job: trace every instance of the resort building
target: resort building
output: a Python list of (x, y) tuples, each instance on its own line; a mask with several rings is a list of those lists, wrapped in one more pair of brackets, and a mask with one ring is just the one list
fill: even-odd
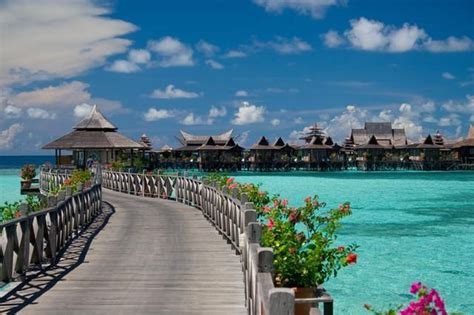
[(213, 136), (193, 135), (184, 131), (180, 131), (182, 137), (177, 139), (181, 142), (182, 146), (174, 150), (174, 155), (176, 159), (177, 165), (186, 168), (198, 168), (204, 170), (237, 169), (240, 164), (242, 157), (243, 148), (236, 144), (232, 136), (233, 130), (230, 130), (222, 134)]
[(340, 147), (328, 136), (316, 124), (308, 128), (308, 132), (303, 135), (300, 139), (306, 142), (298, 148), (300, 153), (303, 164), (306, 169), (319, 170), (329, 169), (333, 168), (334, 163), (342, 162), (342, 158), (338, 154)]
[(454, 144), (452, 147), (457, 153), (457, 158), (464, 164), (474, 164), (474, 126), (471, 125), (468, 132), (467, 138)]
[(259, 141), (250, 147), (250, 156), (249, 158), (250, 168), (254, 170), (263, 170), (286, 169), (290, 167), (296, 149), (287, 143), (286, 144), (280, 136), (273, 144), (270, 144), (266, 137), (262, 136)]
[[(73, 131), (45, 145), (42, 149), (55, 149), (56, 164), (68, 164), (80, 167), (85, 167), (88, 159), (103, 164), (121, 160), (126, 156), (133, 157), (134, 150), (142, 150), (146, 149), (143, 145), (128, 138), (117, 132), (118, 128), (105, 118), (103, 114), (94, 105), (89, 116), (79, 122), (73, 129)], [(62, 150), (72, 151), (72, 155), (64, 157), (61, 156)]]
[(407, 145), (407, 138), (404, 129), (396, 129), (392, 128), (391, 122), (366, 122), (363, 129), (352, 129), (350, 139), (355, 146), (365, 145), (368, 144), (372, 137), (374, 137), (379, 145), (386, 147), (394, 147), (403, 146)]

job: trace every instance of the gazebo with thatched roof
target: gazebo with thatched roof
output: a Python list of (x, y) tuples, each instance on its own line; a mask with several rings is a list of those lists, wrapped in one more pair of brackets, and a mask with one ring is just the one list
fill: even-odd
[(102, 164), (116, 161), (121, 154), (125, 151), (129, 152), (133, 157), (133, 150), (138, 149), (144, 150), (143, 145), (128, 138), (117, 132), (118, 128), (105, 118), (94, 104), (90, 114), (75, 126), (73, 131), (43, 146), (43, 149), (55, 149), (56, 164), (61, 164), (61, 150), (68, 150), (72, 151), (72, 164), (81, 167), (85, 166), (87, 159), (91, 159)]

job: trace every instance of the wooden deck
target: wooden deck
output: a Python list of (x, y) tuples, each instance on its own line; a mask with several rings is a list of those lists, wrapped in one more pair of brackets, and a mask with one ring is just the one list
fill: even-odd
[(104, 211), (83, 234), (72, 241), (57, 266), (40, 272), (0, 301), (0, 311), (19, 312), (23, 314), (142, 314), (146, 313), (161, 314), (246, 314), (242, 268), (239, 257), (197, 209), (172, 201), (132, 196), (104, 189), (103, 199), (115, 208), (105, 205)]

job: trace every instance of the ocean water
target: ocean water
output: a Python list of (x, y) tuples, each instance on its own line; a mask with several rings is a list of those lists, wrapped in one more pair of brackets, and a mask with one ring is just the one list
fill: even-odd
[(341, 270), (336, 278), (330, 280), (325, 286), (335, 299), (335, 314), (367, 314), (363, 308), (365, 302), (381, 308), (407, 303), (410, 299), (409, 288), (412, 282), (420, 281), (439, 290), (446, 303), (449, 312), (457, 311), (474, 315), (474, 172), (340, 172), (334, 173), (273, 174), (237, 174), (236, 179), (241, 182), (262, 183), (262, 189), (289, 199), (290, 205), (302, 205), (306, 196), (316, 194), (332, 208), (346, 201), (352, 202), (353, 215), (344, 220), (339, 240), (343, 244), (355, 242), (359, 244), (358, 263)]
[[(346, 201), (352, 202), (353, 215), (345, 219), (339, 240), (343, 244), (355, 242), (360, 245), (358, 263), (340, 271), (337, 278), (331, 279), (325, 286), (335, 299), (335, 314), (367, 314), (362, 306), (365, 302), (381, 308), (407, 303), (410, 298), (409, 287), (412, 282), (421, 281), (439, 290), (450, 312), (456, 311), (474, 315), (474, 172), (339, 172), (335, 173), (244, 173), (234, 174), (239, 182), (261, 183), (263, 189), (289, 199), (291, 205), (300, 206), (306, 196), (316, 194), (332, 208)], [(20, 183), (19, 170), (23, 164), (30, 163), (40, 165), (47, 161), (52, 162), (55, 158), (47, 156), (8, 157), (0, 156), (0, 202), (20, 200)]]
[(0, 205), (7, 201), (10, 202), (21, 200), (25, 197), (20, 194), (20, 181), (21, 179), (19, 175), (21, 167), (26, 164), (33, 164), (39, 167), (41, 165), (47, 162), (53, 162), (55, 157), (47, 156), (0, 156)]

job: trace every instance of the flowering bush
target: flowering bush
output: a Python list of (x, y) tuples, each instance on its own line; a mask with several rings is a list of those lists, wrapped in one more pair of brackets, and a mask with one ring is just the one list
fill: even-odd
[(20, 177), (24, 180), (29, 180), (33, 179), (36, 175), (36, 170), (35, 165), (29, 164), (25, 164), (21, 169), (20, 173)]
[(447, 315), (444, 302), (437, 291), (436, 289), (431, 289), (424, 285), (420, 282), (416, 282), (411, 285), (410, 292), (419, 300), (415, 301), (411, 301), (405, 309), (401, 306), (396, 309), (391, 309), (387, 311), (378, 311), (374, 309), (371, 305), (365, 303), (364, 307), (368, 310), (377, 315), (396, 315), (397, 311), (400, 310), (399, 315)]
[(306, 197), (304, 206), (297, 208), (288, 207), (288, 201), (274, 198), (272, 207), (264, 206), (264, 215), (266, 219), (266, 227), (263, 232), (262, 246), (273, 248), (274, 256), (274, 263), (275, 285), (289, 287), (316, 287), (322, 284), (331, 277), (336, 276), (339, 269), (357, 262), (357, 256), (355, 252), (358, 246), (354, 244), (347, 246), (336, 246), (336, 232), (340, 225), (340, 220), (351, 214), (350, 204), (346, 203), (338, 208), (324, 211), (325, 204), (319, 201), (318, 196)]
[(248, 195), (249, 202), (253, 202), (260, 222), (265, 223), (261, 246), (272, 247), (274, 256), (274, 275), (275, 285), (286, 287), (317, 287), (333, 276), (337, 276), (338, 269), (357, 262), (357, 256), (355, 252), (358, 246), (354, 244), (347, 246), (337, 246), (336, 242), (337, 238), (336, 232), (340, 225), (340, 220), (351, 214), (350, 204), (346, 203), (335, 209), (324, 211), (325, 203), (319, 201), (317, 196), (306, 198), (304, 206), (298, 208), (290, 207), (287, 199), (280, 199), (278, 195), (270, 197), (268, 193), (260, 191), (260, 185), (250, 184), (239, 184), (232, 178), (215, 176), (211, 179), (216, 181), (220, 187), (226, 186), (230, 189), (238, 188), (240, 192)]

